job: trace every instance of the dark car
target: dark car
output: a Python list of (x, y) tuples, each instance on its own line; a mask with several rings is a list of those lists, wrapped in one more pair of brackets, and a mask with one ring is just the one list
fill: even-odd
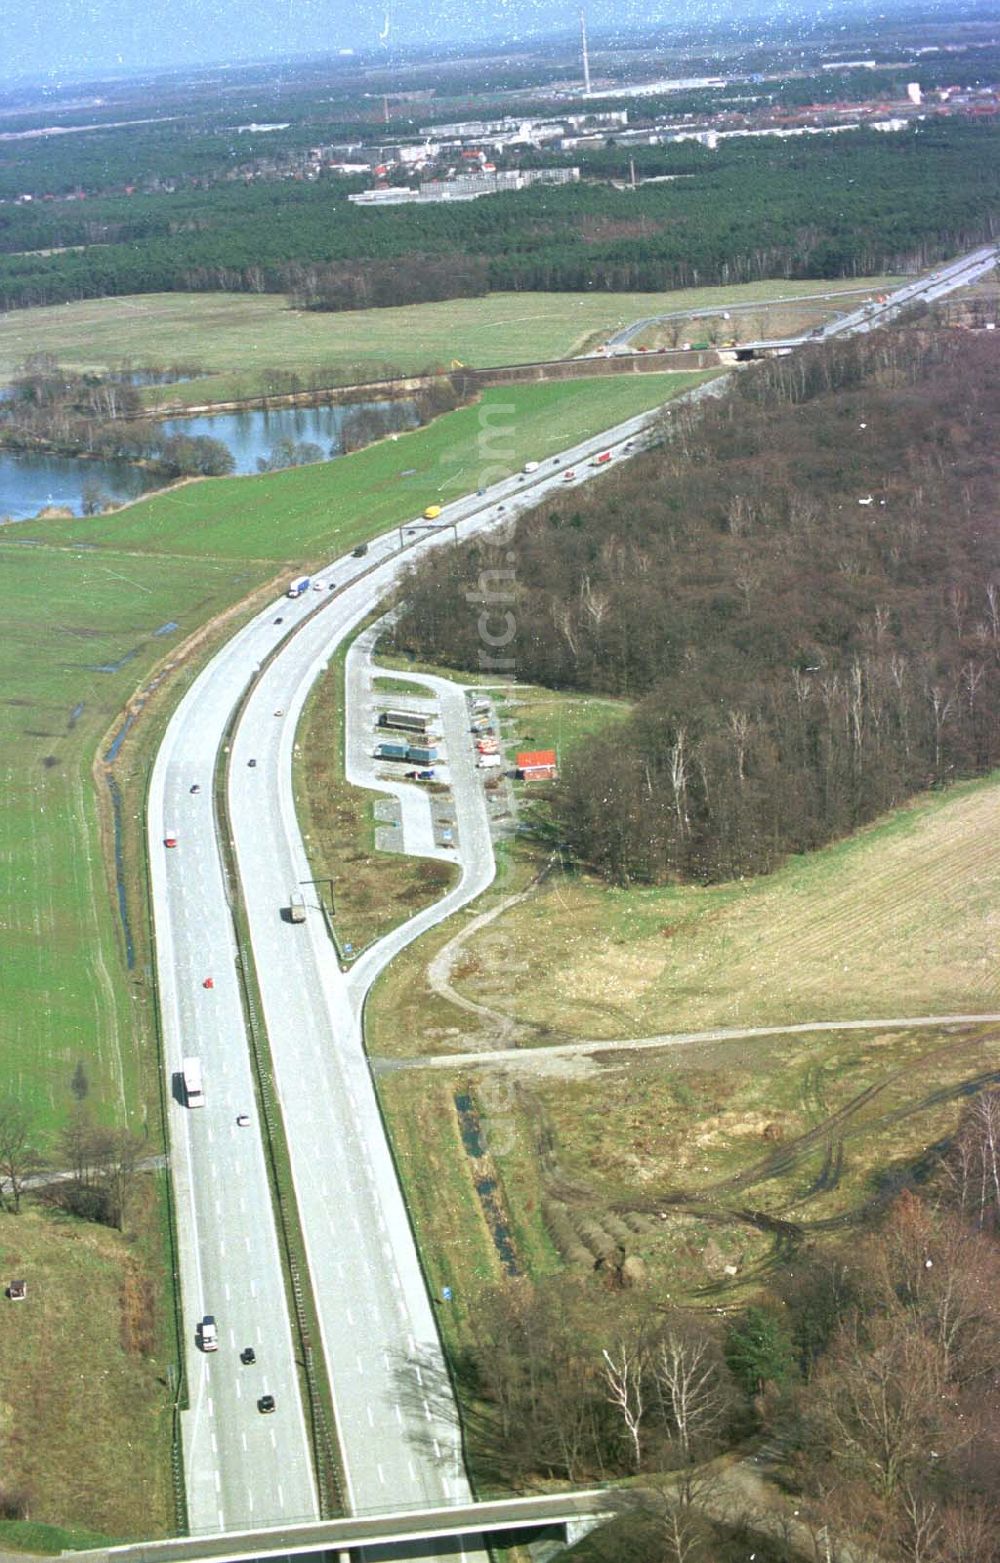
[(259, 1412), (263, 1414), (272, 1413), (276, 1411), (276, 1405), (274, 1395), (266, 1394), (259, 1398), (257, 1403)]
[(243, 1365), (253, 1365), (256, 1361), (256, 1355), (253, 1347), (247, 1345), (240, 1353), (240, 1360)]
[(257, 764), (256, 758), (250, 758), (247, 763), (249, 768), (255, 768)]
[(201, 791), (200, 784), (195, 783), (191, 785), (189, 790), (191, 794), (197, 794)]
[(404, 774), (404, 779), (413, 780), (419, 779), (420, 772), (416, 769), (409, 769)]
[(356, 546), (352, 551), (352, 557), (362, 557), (366, 555), (368, 551), (368, 543), (363, 543)]
[(280, 616), (275, 618), (274, 623), (275, 625), (279, 625), (283, 624), (283, 617)]
[(435, 773), (433, 769), (418, 770), (417, 779), (421, 781), (434, 781)]

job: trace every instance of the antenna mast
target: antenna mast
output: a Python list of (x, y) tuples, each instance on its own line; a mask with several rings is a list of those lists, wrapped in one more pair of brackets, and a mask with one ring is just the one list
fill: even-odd
[(591, 90), (591, 84), (585, 13), (581, 8), (580, 17), (583, 74), (584, 82), (584, 94), (589, 97)]

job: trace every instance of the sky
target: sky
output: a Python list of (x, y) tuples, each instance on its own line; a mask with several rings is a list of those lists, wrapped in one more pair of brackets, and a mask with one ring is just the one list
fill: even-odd
[[(499, 37), (510, 39), (578, 26), (579, 0), (0, 0), (0, 80), (38, 74), (89, 74), (116, 67), (133, 69), (322, 53), (350, 48), (367, 51), (387, 41), (399, 48), (431, 44), (444, 40), (460, 43)], [(613, 26), (636, 26), (699, 17), (706, 22), (717, 21), (728, 12), (745, 16), (756, 7), (754, 0), (585, 0), (590, 29)], [(801, 0), (802, 10), (829, 15), (856, 10), (853, 0)], [(761, 10), (781, 11), (783, 0), (755, 0)]]

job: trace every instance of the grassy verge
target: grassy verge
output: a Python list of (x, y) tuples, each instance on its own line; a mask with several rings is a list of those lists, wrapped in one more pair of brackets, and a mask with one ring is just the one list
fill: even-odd
[[(159, 1189), (153, 1176), (136, 1179), (127, 1236), (29, 1203), (19, 1216), (0, 1216), (5, 1275), (27, 1279), (28, 1299), (10, 1309), (0, 1340), (0, 1373), (4, 1386), (0, 1431), (0, 1453), (5, 1491), (24, 1494), (29, 1514), (51, 1524), (53, 1545), (68, 1526), (70, 1545), (85, 1545), (92, 1535), (127, 1539), (170, 1534), (174, 1513), (169, 1458), (170, 1407), (166, 1364), (172, 1360), (172, 1319), (160, 1299), (169, 1294), (162, 1271)], [(0, 1531), (0, 1538), (27, 1548), (46, 1539), (19, 1526)]]
[(388, 676), (375, 676), (372, 682), (373, 691), (378, 694), (402, 694), (422, 698), (433, 698), (433, 691), (427, 686)]
[[(134, 367), (167, 367), (180, 363), (198, 365), (207, 379), (150, 390), (150, 400), (187, 403), (257, 394), (266, 386), (267, 370), (278, 369), (321, 384), (383, 375), (389, 367), (408, 373), (457, 360), (478, 366), (563, 357), (586, 350), (628, 322), (653, 314), (859, 287), (856, 279), (839, 283), (771, 282), (660, 293), (519, 293), (367, 311), (324, 314), (296, 312), (278, 295), (168, 293), (83, 301), (47, 308), (20, 310), (0, 322), (0, 383), (31, 353), (52, 352), (65, 367), (94, 370), (116, 367), (126, 360)], [(890, 278), (870, 279), (871, 289), (888, 287)]]
[(374, 806), (384, 795), (347, 785), (344, 774), (344, 669), (348, 649), (345, 645), (331, 660), (328, 673), (319, 679), (310, 694), (299, 731), (299, 750), (294, 777), (297, 811), (307, 845), (312, 873), (318, 879), (333, 878), (335, 912), (334, 923), (341, 949), (349, 942), (356, 952), (413, 915), (418, 909), (442, 897), (457, 879), (457, 869), (446, 863), (376, 849)]

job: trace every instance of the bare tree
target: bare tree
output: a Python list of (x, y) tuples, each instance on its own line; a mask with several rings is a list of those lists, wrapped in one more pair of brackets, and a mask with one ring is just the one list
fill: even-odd
[(619, 1338), (614, 1357), (606, 1348), (602, 1352), (605, 1366), (604, 1371), (608, 1401), (620, 1413), (631, 1442), (633, 1467), (636, 1472), (640, 1471), (642, 1460), (641, 1433), (645, 1409), (643, 1380), (645, 1363), (641, 1342)]
[(44, 1161), (37, 1147), (35, 1125), (29, 1113), (16, 1101), (9, 1099), (0, 1104), (0, 1210), (19, 1212), (22, 1194), (28, 1179), (43, 1168)]
[(714, 1343), (705, 1335), (671, 1323), (658, 1346), (652, 1364), (653, 1377), (672, 1440), (676, 1442), (684, 1463), (688, 1464), (724, 1424), (732, 1406), (724, 1366)]

